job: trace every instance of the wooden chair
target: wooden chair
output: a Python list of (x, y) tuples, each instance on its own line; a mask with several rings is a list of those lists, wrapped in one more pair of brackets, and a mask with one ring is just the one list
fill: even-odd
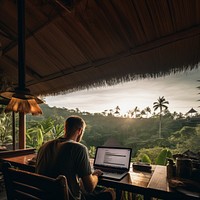
[(6, 162), (4, 162), (2, 167), (3, 171), (7, 197), (8, 200), (28, 200), (26, 199), (33, 200), (68, 200), (69, 198), (67, 181), (65, 176), (61, 175), (59, 175), (56, 179), (44, 176), (34, 173), (29, 172), (22, 170), (17, 169), (12, 167), (10, 163)]

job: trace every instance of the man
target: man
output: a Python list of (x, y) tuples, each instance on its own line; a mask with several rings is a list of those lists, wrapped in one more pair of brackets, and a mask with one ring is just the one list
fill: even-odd
[(67, 179), (69, 187), (69, 192), (72, 199), (103, 199), (105, 200), (114, 198), (113, 193), (108, 190), (99, 192), (97, 193), (93, 190), (96, 188), (98, 181), (98, 177), (103, 173), (99, 170), (95, 170), (92, 174), (89, 157), (88, 150), (86, 146), (80, 143), (83, 136), (86, 125), (84, 121), (81, 117), (75, 116), (71, 116), (66, 120), (65, 125), (65, 133), (63, 137), (50, 141), (44, 144), (39, 150), (37, 155), (36, 166), (36, 171), (37, 173), (56, 178), (59, 175), (65, 175)]

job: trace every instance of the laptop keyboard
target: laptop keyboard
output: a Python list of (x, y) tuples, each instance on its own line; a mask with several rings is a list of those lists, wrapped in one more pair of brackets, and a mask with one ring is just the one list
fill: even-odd
[(105, 176), (106, 175), (111, 175), (120, 174), (122, 173), (114, 172), (103, 172), (103, 174), (101, 174)]
[(100, 176), (106, 178), (120, 179), (125, 175), (128, 173), (126, 172), (102, 172), (104, 173)]

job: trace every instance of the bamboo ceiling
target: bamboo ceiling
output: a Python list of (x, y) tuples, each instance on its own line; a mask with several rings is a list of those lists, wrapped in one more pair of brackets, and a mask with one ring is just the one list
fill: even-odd
[[(156, 77), (183, 70), (195, 68), (200, 60), (200, 0), (78, 0), (80, 1), (72, 0), (26, 0), (26, 63), (26, 85), (34, 95), (43, 95), (56, 94), (64, 92), (69, 92), (86, 88), (104, 85), (109, 85), (144, 77)], [(17, 24), (17, 9), (16, 0), (0, 0), (0, 77), (16, 86), (18, 83), (18, 66), (17, 43), (18, 39)]]

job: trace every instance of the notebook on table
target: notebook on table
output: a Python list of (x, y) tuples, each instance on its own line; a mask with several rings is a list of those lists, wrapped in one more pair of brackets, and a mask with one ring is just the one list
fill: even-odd
[(120, 180), (129, 172), (130, 166), (131, 157), (132, 149), (130, 148), (114, 147), (110, 147), (100, 146), (96, 148), (96, 150), (93, 167), (95, 168), (93, 169), (99, 169), (104, 172), (103, 173), (100, 177), (113, 179)]

